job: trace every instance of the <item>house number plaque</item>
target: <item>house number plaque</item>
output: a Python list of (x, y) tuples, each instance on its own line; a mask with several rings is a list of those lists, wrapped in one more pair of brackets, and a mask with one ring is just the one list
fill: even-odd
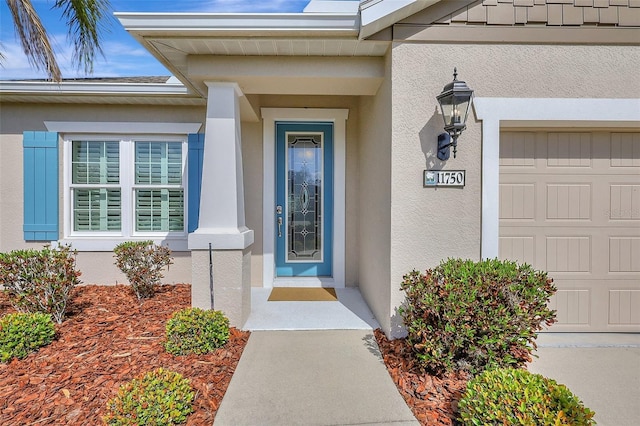
[(423, 178), (424, 183), (424, 187), (465, 187), (465, 170), (425, 170)]

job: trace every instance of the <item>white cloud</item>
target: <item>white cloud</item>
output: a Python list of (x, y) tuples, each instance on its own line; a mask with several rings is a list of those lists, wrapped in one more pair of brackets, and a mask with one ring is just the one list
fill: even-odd
[[(126, 76), (164, 75), (171, 74), (160, 63), (141, 47), (135, 47), (121, 42), (106, 42), (103, 47), (106, 57), (98, 56), (94, 63), (94, 75), (88, 75), (72, 66), (71, 60), (73, 52), (73, 46), (67, 46), (56, 50), (58, 63), (61, 68), (63, 78), (109, 77)], [(18, 42), (11, 43), (3, 43), (2, 50), (5, 58), (0, 69), (0, 80), (47, 79), (45, 71), (39, 71), (32, 67)]]

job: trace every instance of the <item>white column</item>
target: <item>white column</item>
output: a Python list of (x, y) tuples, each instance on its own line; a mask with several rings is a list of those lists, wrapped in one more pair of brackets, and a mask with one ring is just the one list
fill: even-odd
[[(191, 251), (192, 269), (192, 305), (199, 308), (220, 310), (228, 317), (232, 326), (242, 328), (251, 310), (250, 289), (250, 247), (254, 241), (254, 233), (245, 226), (244, 193), (241, 142), (241, 123), (239, 105), (239, 97), (243, 95), (236, 83), (208, 83), (208, 97), (199, 218), (199, 227), (188, 238), (188, 246)], [(211, 265), (208, 251), (210, 243), (212, 248)]]
[(213, 249), (244, 249), (252, 244), (254, 240), (253, 231), (245, 227), (243, 174), (241, 144), (241, 125), (239, 109), (239, 97), (243, 95), (236, 83), (208, 83), (208, 98), (203, 163), (199, 224), (198, 230), (189, 235), (189, 249), (208, 249), (211, 242)]

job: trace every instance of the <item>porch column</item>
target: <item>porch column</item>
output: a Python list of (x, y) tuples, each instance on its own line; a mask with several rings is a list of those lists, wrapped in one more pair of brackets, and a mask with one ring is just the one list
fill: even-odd
[[(192, 305), (199, 308), (222, 310), (229, 319), (232, 326), (242, 327), (251, 311), (250, 300), (250, 247), (254, 240), (253, 231), (245, 227), (244, 194), (241, 143), (241, 123), (239, 109), (239, 97), (243, 95), (236, 83), (208, 83), (208, 98), (203, 160), (201, 195), (199, 211), (199, 227), (187, 238), (192, 257)], [(214, 305), (211, 304), (211, 274), (213, 278)], [(210, 269), (209, 244), (212, 248), (212, 275)]]

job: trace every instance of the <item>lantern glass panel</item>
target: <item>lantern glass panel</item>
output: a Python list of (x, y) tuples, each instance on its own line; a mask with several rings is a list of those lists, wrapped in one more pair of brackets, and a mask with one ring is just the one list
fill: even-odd
[(440, 98), (439, 97), (439, 101), (443, 115), (444, 123), (446, 127), (452, 124), (452, 118), (454, 107), (454, 98), (453, 94), (447, 96)]

